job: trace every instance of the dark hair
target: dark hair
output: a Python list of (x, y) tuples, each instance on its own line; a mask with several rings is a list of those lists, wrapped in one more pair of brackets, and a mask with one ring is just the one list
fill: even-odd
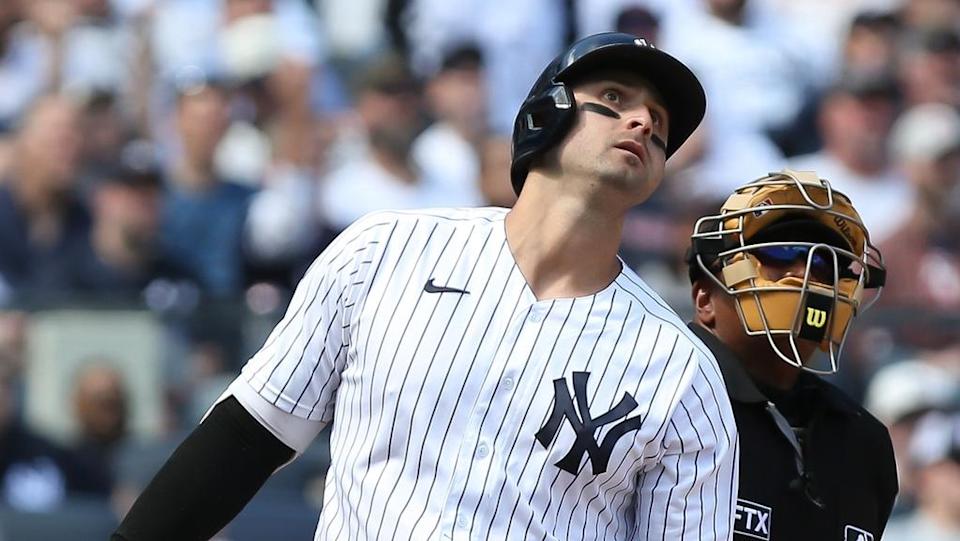
[(458, 45), (448, 50), (441, 62), (439, 72), (455, 70), (478, 70), (483, 68), (484, 64), (484, 60), (482, 52), (476, 44), (467, 42)]
[(868, 10), (857, 13), (853, 18), (849, 26), (850, 31), (860, 28), (877, 31), (890, 30), (899, 30), (902, 26), (900, 21), (894, 13), (890, 12)]
[(633, 6), (621, 10), (618, 14), (615, 21), (615, 29), (620, 32), (628, 32), (638, 27), (653, 29), (658, 29), (660, 24), (659, 18), (650, 10), (640, 6)]

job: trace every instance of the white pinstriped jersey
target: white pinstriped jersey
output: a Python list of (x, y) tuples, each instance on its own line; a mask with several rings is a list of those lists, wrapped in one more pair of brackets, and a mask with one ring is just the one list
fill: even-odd
[(737, 486), (737, 437), (732, 413), (715, 359), (656, 294), (626, 267), (609, 287), (589, 296), (538, 301), (526, 283), (506, 243), (503, 208), (376, 213), (359, 220), (332, 243), (305, 274), (284, 317), (238, 379), (276, 407), (296, 417), (332, 424), (331, 463), (316, 539), (728, 539)]

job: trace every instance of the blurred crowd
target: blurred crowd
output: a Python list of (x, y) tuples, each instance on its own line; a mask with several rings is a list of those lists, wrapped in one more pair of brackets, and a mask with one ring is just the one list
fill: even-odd
[[(714, 210), (735, 187), (782, 167), (816, 171), (856, 204), (888, 268), (887, 285), (875, 307), (862, 315), (848, 341), (837, 382), (888, 424), (894, 437), (902, 485), (888, 539), (960, 540), (960, 264), (960, 0), (151, 0), (0, 0), (0, 509), (50, 512), (75, 497), (100, 499), (120, 515), (182, 431), (192, 426), (277, 320), (299, 276), (333, 236), (363, 214), (379, 209), (512, 204), (509, 138), (517, 108), (543, 65), (575, 37), (609, 29), (639, 34), (687, 63), (702, 80), (709, 100), (704, 124), (668, 164), (667, 178), (655, 197), (629, 215), (622, 247), (623, 259), (683, 313), (690, 313), (683, 258), (695, 217)], [(38, 345), (51, 325), (93, 324), (117, 310), (149, 315), (160, 339), (144, 357), (157, 363), (158, 413), (151, 429), (135, 428), (130, 420), (145, 407), (130, 381), (141, 367), (121, 351), (92, 356), (66, 340)], [(54, 430), (35, 420), (55, 393), (68, 430)], [(289, 485), (313, 502), (321, 467)], [(119, 330), (79, 332), (103, 343)], [(36, 369), (43, 355), (63, 370)], [(49, 321), (64, 310), (79, 317)]]

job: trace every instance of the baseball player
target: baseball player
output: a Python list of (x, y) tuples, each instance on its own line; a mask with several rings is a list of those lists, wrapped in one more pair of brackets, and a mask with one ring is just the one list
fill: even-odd
[(896, 469), (890, 437), (885, 426), (836, 388), (815, 375), (836, 372), (842, 344), (854, 317), (875, 300), (886, 278), (882, 260), (851, 201), (813, 173), (784, 170), (739, 188), (726, 200), (719, 214), (699, 219), (692, 237), (690, 273), (696, 318), (691, 327), (717, 356), (732, 403), (740, 435), (742, 460), (734, 539), (879, 541), (897, 493)]
[(617, 258), (623, 216), (630, 207), (646, 200), (662, 179), (665, 161), (698, 126), (706, 106), (701, 84), (683, 64), (632, 35), (609, 33), (590, 36), (572, 45), (545, 68), (519, 112), (513, 137), (512, 182), (520, 197), (515, 207), (372, 213), (351, 226), (320, 255), (299, 284), (284, 318), (217, 404), (160, 471), (119, 527), (115, 539), (191, 539), (212, 536), (238, 512), (271, 473), (304, 450), (320, 429), (332, 421), (331, 460), (316, 539), (728, 539), (736, 497), (737, 439), (732, 413), (714, 357), (655, 293)]

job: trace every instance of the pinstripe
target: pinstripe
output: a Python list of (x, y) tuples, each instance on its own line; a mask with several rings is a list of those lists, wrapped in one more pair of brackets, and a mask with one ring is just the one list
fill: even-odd
[[(466, 388), (466, 384), (473, 369), (476, 365), (477, 356), (480, 352), (477, 349), (470, 363), (470, 367), (467, 372), (467, 378), (465, 378), (459, 392), (457, 402), (460, 403)], [(452, 412), (450, 417), (446, 424), (440, 445), (443, 446), (450, 434), (450, 430), (455, 412)], [(523, 289), (518, 296), (516, 303), (510, 313), (516, 313), (523, 295)], [(431, 481), (426, 500), (429, 500), (436, 482), (435, 476)], [(495, 351), (499, 351), (503, 344), (503, 341), (506, 335), (502, 334)], [(423, 511), (415, 523), (418, 524), (423, 518)]]
[[(646, 524), (646, 532), (645, 539), (650, 539), (649, 532), (650, 523), (649, 518), (653, 513), (653, 504), (655, 500), (654, 496), (656, 493), (661, 481), (662, 481), (664, 472), (667, 470), (662, 465), (659, 469), (660, 471), (652, 489), (649, 493), (650, 495), (649, 501), (650, 503), (647, 514), (648, 520), (644, 521)], [(619, 530), (621, 522), (618, 519), (618, 526), (614, 533), (615, 537)], [(636, 527), (639, 527), (641, 520), (638, 516), (636, 522)], [(678, 459), (678, 466), (679, 464), (679, 457)]]
[[(460, 496), (457, 503), (456, 510), (458, 513), (461, 505), (462, 505), (466, 487), (469, 483), (473, 470), (473, 462), (471, 462), (467, 469), (466, 480), (464, 486), (464, 490), (460, 491)], [(519, 341), (520, 340), (514, 340), (511, 345), (508, 356), (512, 355)], [(486, 419), (486, 415), (490, 412), (489, 407), (485, 412), (480, 424), (482, 428), (483, 423)], [(539, 326), (537, 329), (537, 337), (538, 339), (543, 327)], [(534, 344), (537, 342), (535, 337)], [(486, 375), (489, 376), (490, 372)]]
[[(537, 334), (533, 341), (533, 345), (518, 379), (523, 379), (526, 370), (531, 364), (530, 359), (535, 349), (545, 325), (540, 325), (537, 330)], [(495, 445), (501, 434), (504, 425), (503, 421), (491, 441), (491, 448), (496, 449)], [(486, 492), (486, 488), (492, 468), (488, 468), (483, 482), (481, 491)], [(506, 410), (509, 412), (514, 399), (519, 394), (515, 392), (510, 395)], [(471, 514), (476, 515), (482, 502), (478, 499), (476, 505)], [(552, 311), (556, 303), (553, 300), (547, 310), (547, 318)], [(472, 537), (473, 531), (473, 527), (477, 521), (473, 521), (469, 533)], [(468, 485), (470, 474), (472, 469), (468, 471)], [(463, 494), (461, 494), (460, 502), (462, 502)], [(491, 452), (492, 456), (496, 452), (495, 450)], [(483, 419), (486, 420), (486, 413)], [(457, 509), (459, 512), (459, 503)], [(484, 424), (482, 420), (481, 426)], [(488, 408), (487, 413), (490, 413)]]
[[(641, 318), (629, 357), (627, 358), (633, 358), (646, 320), (645, 313)], [(638, 382), (639, 385), (648, 368), (659, 337), (659, 331), (660, 327), (658, 327), (657, 337), (650, 348), (650, 357), (648, 357)], [(605, 483), (600, 483), (595, 495), (585, 504), (585, 508), (589, 509), (590, 505), (603, 494), (602, 489)], [(621, 461), (609, 476), (607, 482), (616, 477), (627, 458), (625, 454)], [(599, 524), (602, 513), (607, 512), (606, 507), (596, 516), (596, 526), (595, 537), (599, 537)], [(623, 382), (629, 367), (629, 365), (624, 368), (616, 388), (622, 388)], [(584, 520), (583, 528), (581, 537), (585, 537), (588, 520)], [(614, 404), (614, 398), (612, 396), (608, 409)], [(633, 392), (634, 395), (639, 394), (637, 388)], [(641, 419), (641, 428), (644, 422)], [(589, 485), (584, 485), (583, 490)]]
[[(603, 365), (603, 370), (597, 383), (597, 391), (601, 388), (605, 376), (616, 351), (616, 344), (620, 342), (625, 325), (621, 325), (620, 329), (615, 340), (613, 341), (614, 347), (612, 347), (606, 362)], [(556, 516), (553, 521), (554, 525), (554, 535), (558, 535), (556, 528), (558, 524), (560, 511), (562, 508), (562, 502), (566, 499), (566, 495), (573, 486), (576, 480), (576, 477), (568, 483), (561, 496), (558, 503)], [(569, 517), (565, 535), (569, 537), (569, 531), (576, 508), (575, 504), (570, 511)], [(583, 485), (578, 496), (572, 499), (573, 502), (581, 502), (584, 489), (591, 483), (588, 482)], [(628, 302), (627, 309), (627, 313), (623, 320), (628, 320), (632, 304)], [(611, 312), (615, 303), (617, 290), (614, 290), (614, 294), (611, 300)], [(589, 399), (588, 404), (592, 405), (592, 400), (596, 398), (597, 392), (595, 391)], [(612, 406), (617, 397), (613, 395), (610, 402)], [(554, 482), (559, 481), (559, 473), (558, 475)], [(598, 476), (595, 476), (593, 480), (597, 480)]]
[[(614, 306), (614, 300), (612, 297), (608, 310), (604, 317), (604, 321), (603, 326), (598, 334), (585, 364), (589, 364), (595, 354), (597, 346), (603, 336), (611, 312)], [(553, 502), (554, 488), (561, 475), (561, 470), (558, 470), (552, 482), (551, 482), (549, 491), (550, 497), (542, 512), (541, 519), (542, 523)], [(546, 469), (547, 464), (545, 463), (541, 473)], [(584, 473), (586, 468), (581, 468), (580, 473)], [(558, 500), (562, 503), (564, 495)], [(555, 526), (557, 520), (555, 517), (553, 523)], [(559, 516), (559, 503), (558, 510), (557, 516)], [(575, 477), (579, 477), (579, 472)]]
[[(416, 264), (411, 267), (410, 274), (399, 289), (398, 298), (398, 302), (403, 299), (405, 293), (409, 291), (416, 268), (422, 260), (430, 241), (437, 228), (437, 224), (434, 224), (430, 231), (426, 242), (424, 242), (416, 259)], [(367, 419), (367, 429), (364, 433), (363, 440), (370, 441), (370, 429), (373, 425), (372, 413), (373, 409), (373, 388), (369, 395), (367, 410), (368, 414)], [(380, 356), (382, 352), (383, 342), (380, 341), (373, 359), (373, 372), (374, 376), (373, 387), (376, 383), (376, 379), (377, 369), (380, 364)], [(399, 310), (395, 309), (391, 311), (390, 316), (384, 329), (384, 334), (389, 334), (393, 321)], [(361, 485), (359, 489), (358, 500), (362, 506), (363, 492)], [(372, 460), (372, 453), (368, 457), (366, 466), (368, 471)], [(358, 430), (357, 441), (360, 440)], [(413, 236), (413, 230), (410, 236), (411, 240)], [(401, 257), (405, 251), (401, 250)], [(378, 420), (382, 420), (382, 413)], [(350, 486), (352, 491), (353, 485)]]
[[(503, 481), (500, 486), (494, 510), (490, 515), (490, 519), (486, 529), (489, 531), (493, 524), (498, 512), (504, 489), (506, 486), (506, 477), (504, 476)], [(562, 333), (573, 310), (575, 302), (571, 302), (570, 307), (565, 317), (563, 322), (558, 330), (558, 335)], [(523, 427), (526, 425), (525, 421), (531, 409), (529, 404), (523, 409), (524, 413), (520, 423)], [(512, 456), (518, 439), (514, 438), (510, 448), (506, 454), (508, 456)], [(546, 357), (547, 359), (551, 359), (557, 344), (557, 340), (554, 340), (550, 351)], [(540, 375), (541, 381), (548, 365), (544, 362), (543, 371)]]
[[(386, 405), (387, 381), (391, 380), (391, 375), (396, 364), (397, 358), (400, 348), (395, 348), (388, 364), (387, 373), (384, 379), (384, 386), (381, 394), (381, 398), (379, 410), (380, 414), (377, 421), (377, 427), (374, 432), (375, 435), (380, 432), (384, 420), (387, 416), (385, 409)], [(434, 262), (429, 274), (432, 276), (443, 257), (443, 255), (450, 244), (450, 240), (453, 238), (454, 232), (453, 231), (444, 243), (440, 253)], [(382, 479), (383, 472), (382, 470), (377, 480), (374, 484), (373, 493), (370, 499), (370, 507), (366, 514), (369, 517), (379, 484), (380, 479)], [(403, 329), (400, 334), (400, 338), (399, 342), (402, 343), (404, 338), (409, 330), (412, 317), (409, 317), (404, 323)], [(416, 312), (423, 298), (425, 291), (421, 288), (418, 294), (412, 312)], [(373, 449), (372, 445), (367, 458), (367, 469), (369, 469), (373, 458)], [(424, 244), (424, 249), (428, 246), (437, 226), (435, 225), (429, 236)], [(374, 366), (374, 372), (378, 372), (376, 368), (379, 364), (379, 357), (380, 351), (378, 348), (378, 354)], [(363, 496), (363, 492), (361, 489), (359, 499), (362, 504)], [(408, 284), (404, 288), (405, 291), (412, 282), (408, 280)], [(384, 467), (384, 471), (387, 465), (385, 460)], [(393, 432), (391, 427), (391, 442)], [(420, 336), (422, 341), (423, 334), (421, 332)], [(386, 330), (389, 332), (389, 323)], [(423, 259), (417, 259), (419, 263)], [(435, 311), (436, 303), (433, 307)], [(417, 352), (415, 347), (414, 354)]]
[[(374, 312), (374, 316), (371, 322), (370, 329), (367, 330), (367, 336), (360, 368), (361, 371), (367, 365), (367, 354), (369, 351), (369, 342), (373, 334), (376, 316), (381, 313), (380, 308), (384, 299), (385, 295), (381, 295), (377, 300), (377, 307)], [(362, 425), (363, 417), (358, 413), (350, 418), (357, 418), (357, 427), (347, 455), (352, 457), (355, 446), (359, 441), (360, 426)], [(413, 222), (409, 233), (402, 247), (397, 255), (398, 258), (405, 253), (409, 244), (417, 230), (420, 220), (418, 219)], [(351, 481), (349, 487), (343, 487), (344, 493), (344, 497), (349, 500), (354, 484), (351, 477), (346, 478)], [(362, 408), (362, 403), (364, 386), (358, 386), (358, 390), (360, 399), (357, 402), (358, 408)], [(368, 416), (367, 419), (368, 426), (371, 422)], [(340, 475), (343, 479), (343, 472), (341, 469)], [(345, 504), (344, 508), (351, 508)], [(387, 326), (389, 328), (389, 320)], [(372, 388), (370, 391), (372, 396)], [(355, 516), (355, 512), (351, 517)]]
[[(388, 222), (380, 222), (365, 228), (360, 231), (353, 237), (344, 243), (344, 247), (330, 258), (330, 261), (336, 261), (345, 249), (362, 236), (369, 233), (374, 228), (391, 224)], [(300, 314), (300, 309), (305, 307), (302, 302), (298, 306), (296, 312), (290, 317), (285, 317), (282, 326), (278, 326), (276, 333), (272, 333), (263, 347), (270, 347), (272, 344), (271, 340), (282, 334), (290, 324), (298, 318)], [(318, 258), (308, 269), (305, 274), (309, 274), (314, 267), (326, 264), (322, 258)], [(378, 241), (371, 241), (356, 250), (355, 254), (368, 249), (370, 245), (375, 245)], [(338, 271), (339, 273), (349, 263), (349, 259)]]
[[(373, 272), (367, 283), (365, 283), (367, 289), (372, 290), (382, 265), (387, 258), (382, 253)], [(383, 243), (384, 251), (391, 246), (391, 241), (399, 223), (393, 222), (386, 239)], [(363, 296), (361, 303), (361, 307), (359, 311), (362, 311), (365, 306), (369, 296)], [(348, 419), (359, 419), (359, 415), (351, 415)], [(347, 389), (348, 393), (352, 394), (352, 389)], [(340, 431), (345, 435), (349, 431)], [(334, 447), (334, 442), (331, 440), (331, 447)], [(371, 320), (371, 328), (375, 321)], [(358, 325), (358, 335), (360, 330)]]
[[(502, 335), (496, 351), (499, 351), (503, 344), (503, 340), (506, 336), (506, 334)], [(439, 526), (438, 522), (428, 536), (432, 536), (436, 531)], [(447, 426), (447, 431), (445, 432), (444, 441), (449, 434), (450, 423)], [(524, 317), (525, 319), (529, 314), (532, 307), (527, 309), (526, 314)], [(460, 456), (458, 454), (457, 460), (457, 464), (455, 464), (454, 470), (456, 470), (456, 467), (459, 463)], [(462, 492), (461, 494), (461, 499), (457, 503), (457, 509), (459, 509), (460, 502), (462, 501)], [(465, 388), (466, 382), (461, 388), (461, 396)], [(511, 353), (517, 342), (515, 340), (511, 348)], [(467, 479), (469, 480), (469, 471), (468, 469)], [(474, 361), (476, 360), (476, 356), (474, 356)], [(448, 490), (449, 491), (452, 487), (449, 487)], [(522, 328), (520, 332), (522, 334)], [(428, 500), (429, 498), (429, 492), (428, 494)], [(451, 479), (452, 484), (453, 479)], [(433, 486), (431, 483), (431, 488)], [(452, 416), (451, 419), (452, 422)]]
[[(490, 274), (488, 275), (480, 294), (482, 298), (487, 288), (500, 260), (507, 243), (503, 242), (498, 251), (498, 256), (494, 263)], [(414, 485), (410, 492), (414, 494), (421, 478), (420, 474), (424, 449), (421, 447), (417, 463), (417, 470), (414, 476)], [(445, 329), (437, 348), (435, 351), (427, 370), (428, 375), (432, 368), (438, 352), (449, 327), (449, 324)], [(445, 387), (451, 372), (450, 370), (444, 372), (444, 378), (440, 386), (440, 391), (436, 394), (440, 395)], [(464, 328), (469, 329), (479, 307), (479, 302), (472, 312)], [(433, 426), (433, 420), (437, 411), (436, 407), (430, 409), (430, 417), (426, 426)], [(414, 410), (417, 410), (422, 396), (423, 386), (421, 386), (415, 401)], [(406, 470), (406, 460), (409, 455), (409, 444), (411, 440), (408, 438), (406, 451), (404, 455), (404, 462), (402, 470)], [(411, 501), (409, 498), (398, 514), (398, 517), (403, 517)], [(465, 336), (464, 333), (452, 357), (456, 359)], [(481, 337), (481, 342), (489, 330), (493, 318), (491, 317)], [(396, 531), (396, 526), (400, 523), (399, 519), (390, 538), (394, 538)], [(408, 434), (412, 428), (413, 420), (411, 417)], [(463, 296), (459, 296), (457, 306), (463, 300)], [(512, 268), (510, 277), (512, 276)], [(509, 275), (508, 280), (509, 283)]]
[[(573, 355), (581, 339), (589, 321), (589, 315), (592, 311), (596, 298), (591, 296), (590, 301), (590, 305), (586, 311), (587, 316), (584, 318), (584, 322), (577, 335), (566, 361), (563, 372), (566, 372)], [(531, 457), (537, 443), (531, 442), (520, 476), (522, 478), (527, 466), (531, 463)], [(508, 535), (514, 523), (513, 518), (522, 495), (519, 492), (508, 522), (509, 526), (507, 531)], [(542, 426), (550, 413), (546, 412), (537, 426)], [(535, 485), (539, 486), (540, 479), (544, 470), (540, 469)], [(534, 494), (531, 494), (527, 505), (533, 500)], [(523, 531), (529, 530), (529, 521)], [(532, 521), (532, 512), (530, 521)]]
[[(397, 410), (395, 407), (393, 421), (391, 424), (389, 437), (387, 441), (387, 454), (385, 462), (385, 466), (374, 485), (373, 493), (376, 495), (381, 481), (386, 470), (386, 463), (388, 465), (391, 453), (396, 426), (398, 422), (397, 415)], [(400, 390), (398, 394), (397, 402), (400, 403), (400, 398), (406, 385), (407, 380), (410, 373), (410, 369), (416, 357), (422, 343), (425, 333), (421, 333), (416, 345), (413, 349), (413, 352), (410, 360), (407, 364), (407, 368), (400, 386)], [(473, 227), (462, 245), (456, 261), (459, 262), (473, 233)], [(428, 327), (440, 303), (440, 302), (435, 302), (427, 321)], [(452, 233), (438, 259), (437, 264), (438, 264), (450, 241), (453, 237)], [(381, 516), (380, 526), (378, 527), (376, 537), (380, 538), (380, 530), (385, 522)], [(395, 483), (387, 499), (387, 504), (397, 486)], [(484, 241), (483, 246), (485, 246), (490, 237), (489, 233)], [(460, 295), (457, 301), (458, 305), (465, 295)], [(436, 271), (436, 263), (430, 274), (432, 275)], [(449, 322), (445, 328), (444, 333), (449, 326)], [(413, 417), (411, 414), (410, 419), (412, 424)], [(371, 508), (373, 504), (373, 498), (371, 498)], [(401, 469), (405, 466), (405, 460)], [(424, 294), (421, 292), (421, 299)], [(391, 373), (393, 367), (391, 363)], [(387, 379), (390, 377), (388, 372)], [(466, 282), (469, 283), (469, 277)]]
[[(684, 497), (683, 516), (681, 531), (681, 539), (685, 536), (686, 532), (687, 506), (689, 502), (689, 497), (695, 483), (692, 481)], [(696, 428), (694, 421), (685, 405), (681, 401), (680, 405), (689, 420), (690, 426), (694, 431), (696, 435), (701, 448), (703, 447), (699, 432)], [(699, 457), (701, 450), (695, 452), (693, 459), (693, 479), (697, 479), (698, 463)], [(703, 516), (702, 502), (699, 515)], [(676, 430), (675, 424), (674, 429)]]
[[(623, 539), (630, 535), (654, 540), (671, 531), (725, 535), (736, 487), (730, 450), (737, 447), (731, 414), (714, 359), (663, 301), (627, 268), (605, 289), (582, 297), (538, 300), (525, 281), (507, 242), (503, 209), (438, 209), (426, 211), (378, 213), (349, 228), (308, 270), (285, 315), (243, 374), (262, 395), (296, 416), (332, 423), (331, 463), (316, 539), (417, 539), (449, 536), (453, 539), (588, 538)], [(450, 289), (427, 293), (422, 285), (433, 279)]]

